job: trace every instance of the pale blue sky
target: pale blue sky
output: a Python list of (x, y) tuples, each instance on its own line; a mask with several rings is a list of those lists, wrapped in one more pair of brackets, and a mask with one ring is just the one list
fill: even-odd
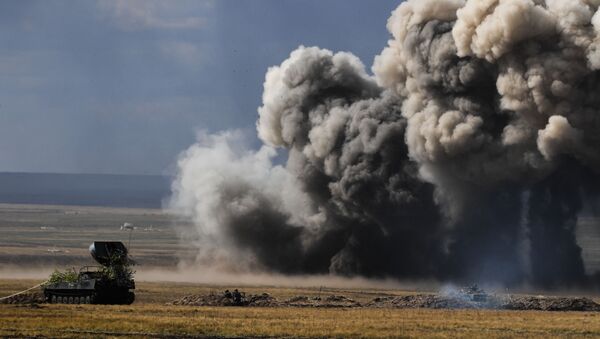
[(369, 69), (375, 55), (381, 51), (389, 37), (385, 27), (387, 18), (400, 1), (336, 0), (246, 0), (116, 1), (2, 0), (0, 7), (0, 171), (162, 174), (175, 162), (178, 153), (194, 142), (196, 130), (202, 129), (211, 132), (226, 129), (243, 129), (253, 136), (257, 108), (260, 104), (264, 75), (268, 67), (280, 63), (299, 45), (315, 45), (337, 51), (349, 51), (359, 56)]

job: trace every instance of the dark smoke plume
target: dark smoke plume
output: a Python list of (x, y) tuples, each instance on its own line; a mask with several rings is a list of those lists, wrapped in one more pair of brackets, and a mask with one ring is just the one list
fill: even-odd
[[(374, 62), (373, 75), (369, 75), (361, 61), (350, 53), (334, 53), (317, 47), (299, 47), (280, 65), (268, 69), (256, 131), (265, 145), (257, 152), (246, 150), (239, 132), (205, 135), (180, 157), (178, 178), (173, 185), (172, 207), (195, 221), (198, 239), (198, 260), (237, 269), (243, 268), (295, 274), (322, 273), (384, 277), (490, 281), (508, 284), (528, 282), (547, 287), (582, 283), (586, 279), (575, 233), (577, 217), (586, 199), (596, 195), (598, 181), (600, 134), (600, 48), (600, 2), (589, 0), (408, 0), (392, 13), (387, 26), (393, 38)], [(286, 166), (274, 166), (271, 161), (279, 147), (288, 150)]]

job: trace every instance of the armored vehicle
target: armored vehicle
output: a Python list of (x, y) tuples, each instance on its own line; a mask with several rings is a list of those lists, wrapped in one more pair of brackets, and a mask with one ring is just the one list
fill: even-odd
[(460, 294), (468, 299), (473, 302), (486, 302), (488, 298), (488, 294), (483, 290), (480, 288), (475, 284), (465, 287), (463, 287), (459, 292)]
[(44, 286), (44, 296), (49, 303), (92, 304), (132, 304), (136, 296), (131, 290), (135, 289), (135, 283), (133, 279), (133, 272), (130, 267), (132, 262), (128, 255), (128, 250), (122, 242), (108, 242), (96, 241), (89, 248), (90, 254), (101, 266), (84, 266), (77, 272), (65, 273), (55, 272)]

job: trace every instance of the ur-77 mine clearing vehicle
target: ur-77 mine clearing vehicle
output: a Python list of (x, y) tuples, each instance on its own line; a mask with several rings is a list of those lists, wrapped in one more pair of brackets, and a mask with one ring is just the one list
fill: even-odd
[(128, 250), (122, 242), (106, 242), (96, 241), (89, 248), (91, 256), (102, 266), (84, 266), (77, 273), (75, 270), (63, 272), (55, 271), (43, 288), (46, 300), (51, 303), (88, 304), (132, 304), (136, 296), (131, 290), (136, 289), (131, 268), (132, 262), (128, 255)]

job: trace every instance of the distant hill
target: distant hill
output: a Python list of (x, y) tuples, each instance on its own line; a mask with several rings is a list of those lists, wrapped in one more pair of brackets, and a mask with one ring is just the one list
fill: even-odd
[(41, 204), (96, 206), (142, 208), (157, 208), (161, 207), (162, 200), (169, 196), (171, 179), (165, 176), (151, 175), (117, 175), (95, 174), (61, 174), (39, 173), (0, 173), (0, 203)]

